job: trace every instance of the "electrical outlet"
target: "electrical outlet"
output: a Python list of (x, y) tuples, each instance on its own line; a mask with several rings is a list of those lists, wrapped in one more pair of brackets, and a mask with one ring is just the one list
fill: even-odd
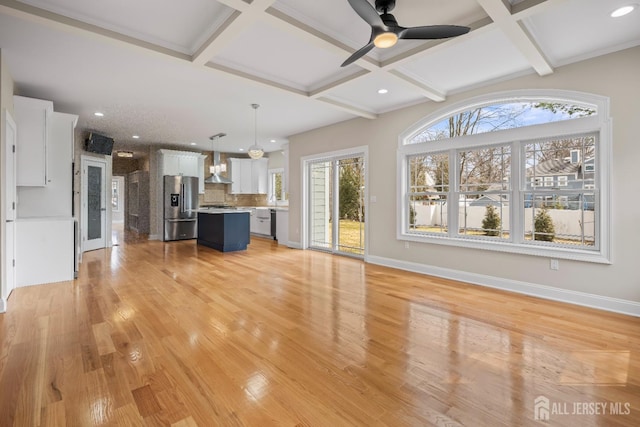
[(559, 260), (557, 259), (550, 259), (550, 269), (555, 271), (559, 270)]
[(410, 247), (410, 246), (409, 242), (405, 242), (405, 249), (409, 249)]

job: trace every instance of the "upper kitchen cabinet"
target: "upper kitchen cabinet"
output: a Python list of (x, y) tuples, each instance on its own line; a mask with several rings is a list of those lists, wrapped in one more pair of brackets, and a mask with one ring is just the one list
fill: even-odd
[(262, 158), (257, 160), (236, 158), (229, 158), (232, 184), (231, 185), (231, 194), (267, 194), (268, 172), (268, 159)]
[(199, 180), (199, 193), (204, 194), (204, 160), (206, 156), (199, 153), (182, 151), (170, 150), (163, 149), (159, 151), (160, 156), (161, 176), (170, 175), (177, 175), (197, 177)]
[(254, 194), (268, 194), (268, 159), (264, 158), (255, 160), (251, 160), (252, 172), (252, 186)]
[(44, 187), (47, 183), (47, 147), (50, 136), (50, 123), (53, 112), (53, 102), (49, 101), (18, 96), (14, 96), (14, 110), (17, 127), (16, 185), (21, 186)]
[(72, 201), (73, 173), (72, 169), (74, 152), (74, 131), (79, 116), (65, 113), (52, 112), (48, 117), (46, 168), (46, 186), (21, 186), (17, 188), (18, 201), (17, 206), (17, 218), (38, 218), (51, 217), (72, 218)]

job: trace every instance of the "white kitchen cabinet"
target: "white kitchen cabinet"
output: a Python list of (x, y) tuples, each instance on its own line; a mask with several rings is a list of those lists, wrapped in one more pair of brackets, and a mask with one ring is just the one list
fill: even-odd
[(14, 107), (15, 121), (17, 125), (17, 143), (16, 186), (23, 186), (44, 187), (47, 183), (47, 147), (49, 136), (50, 117), (53, 112), (53, 102), (18, 96), (14, 96)]
[(255, 160), (251, 160), (252, 174), (252, 194), (267, 194), (268, 190), (268, 159), (264, 158)]
[(74, 151), (74, 130), (79, 116), (64, 113), (52, 112), (49, 119), (48, 144), (52, 149), (48, 150), (47, 159), (47, 181), (46, 186), (33, 187), (29, 186), (22, 186), (17, 189), (18, 200), (17, 207), (17, 218), (72, 217), (72, 188), (73, 176), (72, 166)]
[(170, 175), (179, 175), (197, 177), (199, 180), (199, 193), (204, 194), (204, 158), (207, 156), (195, 152), (191, 152), (161, 149), (163, 150), (159, 150), (160, 156), (161, 176)]
[(288, 245), (288, 211), (281, 209), (276, 209), (276, 239), (279, 245)]
[(179, 156), (170, 154), (163, 154), (162, 159), (163, 159), (162, 163), (163, 167), (163, 175), (180, 175), (180, 167)]
[(251, 194), (252, 176), (251, 165), (249, 159), (231, 158), (228, 159), (229, 165), (229, 171), (232, 182), (231, 187), (231, 194)]
[[(74, 276), (74, 225), (73, 218), (39, 218), (37, 219), (20, 219), (16, 221), (16, 283), (18, 287), (73, 280)], [(37, 263), (37, 268), (34, 268), (34, 263)]]
[(189, 156), (181, 155), (179, 157), (180, 169), (181, 175), (187, 176), (198, 177), (198, 156)]
[(253, 233), (262, 235), (266, 236), (270, 236), (271, 232), (271, 213), (269, 208), (257, 208), (253, 209), (254, 213), (252, 216), (251, 223), (250, 231)]
[(199, 185), (199, 194), (204, 194), (205, 192), (205, 184), (204, 177), (205, 169), (204, 161), (206, 157), (206, 156), (202, 155), (204, 156), (199, 156), (198, 161), (198, 175), (197, 175), (199, 179), (198, 181)]
[(230, 158), (230, 172), (233, 183), (231, 186), (231, 194), (266, 194), (268, 185), (268, 159), (260, 159), (256, 160), (250, 159)]

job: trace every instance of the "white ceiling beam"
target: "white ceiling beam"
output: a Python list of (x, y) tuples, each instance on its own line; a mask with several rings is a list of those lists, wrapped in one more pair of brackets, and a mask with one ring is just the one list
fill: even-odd
[(320, 97), (315, 99), (321, 101), (340, 109), (346, 112), (365, 118), (370, 119), (374, 119), (378, 118), (378, 115), (374, 113), (354, 106), (328, 97)]
[(309, 93), (310, 97), (318, 99), (333, 89), (338, 87), (346, 83), (353, 81), (370, 73), (368, 70), (361, 70), (356, 73), (334, 81), (321, 87), (317, 88), (313, 90)]
[[(319, 47), (335, 54), (345, 59), (355, 51), (350, 47), (299, 21), (274, 8), (269, 8), (263, 16), (265, 22), (277, 28), (287, 32), (298, 39), (302, 39)], [(357, 65), (367, 70), (372, 71), (379, 69), (379, 64), (371, 58), (365, 56), (357, 62)]]
[(220, 29), (219, 29), (198, 49), (191, 59), (194, 64), (199, 65), (203, 65), (210, 61), (215, 55), (221, 51), (250, 26), (259, 20), (265, 14), (265, 10), (273, 4), (276, 0), (254, 0), (250, 5), (243, 2), (231, 1), (226, 0), (225, 4), (232, 7), (236, 10)]
[(421, 57), (435, 53), (459, 43), (465, 42), (468, 37), (473, 37), (496, 28), (491, 18), (487, 17), (467, 25), (470, 29), (469, 33), (456, 37), (444, 39), (430, 40), (416, 47), (381, 62), (381, 68), (384, 70), (390, 70)]
[(539, 75), (543, 76), (553, 73), (552, 67), (535, 41), (521, 23), (520, 20), (512, 15), (509, 3), (504, 4), (503, 0), (476, 0), (514, 45), (524, 56)]
[(288, 92), (288, 93), (306, 98), (311, 98), (322, 101), (349, 113), (358, 116), (370, 119), (377, 118), (377, 115), (371, 112), (343, 103), (338, 102), (333, 100), (329, 101), (325, 98), (313, 96), (309, 93), (274, 81), (255, 76), (255, 75), (238, 70), (219, 64), (209, 62), (205, 64), (207, 68), (225, 73), (226, 75), (250, 81), (250, 82)]
[(388, 74), (394, 77), (406, 85), (408, 84), (410, 86), (427, 98), (437, 102), (441, 102), (446, 99), (446, 95), (444, 92), (423, 83), (397, 70), (388, 70)]
[(533, 15), (539, 14), (554, 8), (560, 4), (569, 0), (525, 0), (510, 7), (512, 16), (516, 19), (521, 20)]
[(0, 13), (4, 13), (10, 15), (49, 26), (60, 28), (66, 31), (70, 31), (78, 33), (89, 34), (140, 48), (174, 58), (188, 61), (191, 59), (190, 55), (161, 46), (94, 25), (26, 4), (13, 0), (0, 0)]

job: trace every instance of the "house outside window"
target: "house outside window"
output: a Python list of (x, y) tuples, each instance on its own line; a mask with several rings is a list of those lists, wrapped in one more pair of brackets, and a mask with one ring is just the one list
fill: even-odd
[(561, 99), (549, 94), (537, 97), (534, 91), (514, 93), (513, 97), (505, 96), (472, 100), (426, 118), (401, 135), (398, 156), (399, 176), (398, 239), (607, 263), (609, 259), (609, 195), (601, 190), (608, 187), (608, 175), (594, 174), (594, 170), (608, 170), (610, 146), (608, 111), (608, 101), (601, 97), (570, 93)]

